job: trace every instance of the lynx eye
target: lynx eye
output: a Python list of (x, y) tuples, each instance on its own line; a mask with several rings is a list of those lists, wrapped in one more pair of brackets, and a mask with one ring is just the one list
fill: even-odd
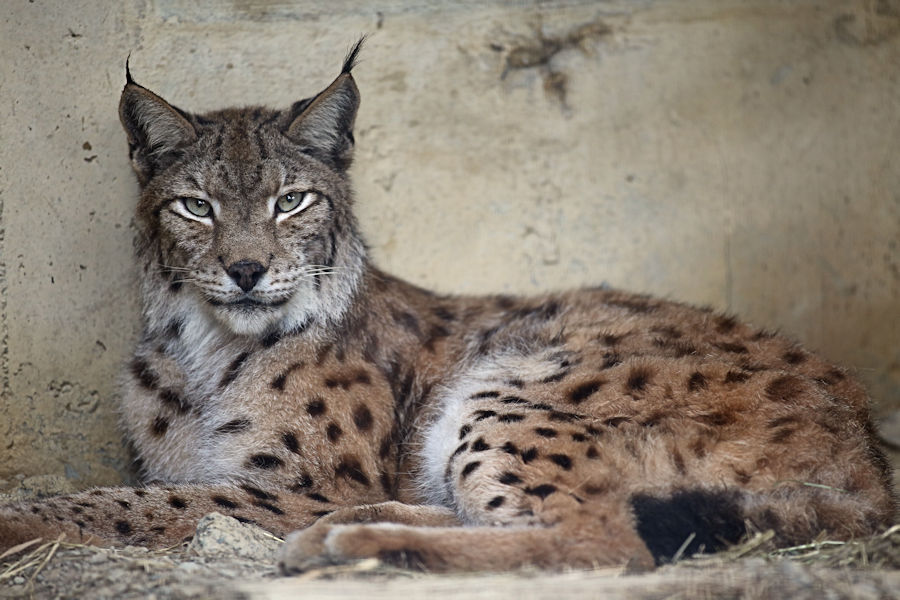
[(279, 197), (276, 202), (276, 206), (278, 211), (283, 213), (292, 211), (300, 205), (303, 199), (306, 194), (294, 192), (290, 192)]
[(210, 203), (204, 200), (195, 198), (183, 198), (182, 202), (187, 211), (193, 215), (202, 218), (211, 216), (212, 210)]
[(278, 197), (275, 203), (275, 209), (276, 217), (286, 217), (288, 213), (298, 212), (309, 206), (315, 198), (315, 192), (305, 191), (307, 192), (289, 192)]

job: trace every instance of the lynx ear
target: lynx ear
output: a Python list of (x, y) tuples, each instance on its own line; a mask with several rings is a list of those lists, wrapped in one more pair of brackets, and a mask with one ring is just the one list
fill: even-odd
[(188, 119), (187, 114), (173, 106), (149, 90), (135, 83), (132, 79), (126, 62), (126, 85), (122, 93), (119, 108), (119, 116), (128, 137), (130, 155), (133, 166), (142, 184), (146, 183), (155, 173), (169, 165), (177, 156), (179, 149), (196, 141), (197, 137), (196, 131)]
[(311, 100), (304, 100), (294, 104), (291, 110), (291, 119), (285, 131), (286, 135), (310, 154), (342, 171), (348, 168), (352, 160), (354, 141), (352, 130), (360, 100), (359, 92), (351, 74), (358, 53), (364, 40), (361, 39), (353, 48), (344, 62), (341, 74), (333, 81), (331, 85)]

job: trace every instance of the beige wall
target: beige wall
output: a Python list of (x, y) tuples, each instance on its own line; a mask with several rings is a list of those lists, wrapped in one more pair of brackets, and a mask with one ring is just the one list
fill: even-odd
[(553, 2), (334, 2), (139, 0), (108, 2), (22, 0), (1, 5), (0, 201), (2, 205), (2, 397), (0, 409), (0, 492), (18, 474), (64, 474), (78, 485), (118, 481), (125, 462), (115, 425), (115, 374), (136, 336), (138, 308), (131, 260), (132, 212), (136, 190), (116, 112), (126, 54), (137, 80), (188, 110), (244, 103), (283, 105), (320, 90), (336, 73), (344, 53), (359, 32), (372, 32), (356, 74), (363, 95), (355, 172), (360, 217), (378, 262), (392, 271), (443, 291), (533, 291), (602, 282), (731, 310), (761, 325), (777, 326), (833, 359), (858, 367), (883, 412), (900, 401), (900, 1), (712, 0), (683, 1)]

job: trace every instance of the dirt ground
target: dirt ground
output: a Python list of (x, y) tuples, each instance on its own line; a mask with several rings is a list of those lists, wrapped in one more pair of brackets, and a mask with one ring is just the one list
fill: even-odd
[[(297, 576), (282, 577), (276, 568), (274, 556), (282, 541), (261, 529), (215, 513), (201, 519), (192, 541), (160, 551), (140, 547), (98, 548), (42, 539), (0, 555), (0, 598), (71, 599), (194, 599), (207, 598), (277, 600), (291, 598), (406, 598), (435, 597), (488, 599), (511, 597), (520, 600), (584, 597), (621, 598), (631, 600), (729, 598), (764, 599), (770, 598), (879, 600), (900, 598), (900, 522), (872, 538), (847, 543), (825, 539), (795, 548), (772, 550), (766, 534), (759, 534), (740, 545), (715, 555), (684, 558), (650, 573), (630, 574), (621, 569), (600, 569), (552, 574), (533, 570), (495, 574), (436, 575), (393, 568), (372, 559), (353, 564), (316, 569)], [(73, 491), (63, 477), (40, 476), (21, 479), (13, 493), (0, 493), (0, 503), (26, 498)], [(881, 431), (895, 469), (895, 488), (900, 489), (900, 457), (895, 430), (888, 426)]]
[(138, 547), (98, 548), (57, 542), (37, 543), (0, 558), (0, 598), (130, 599), (187, 598), (269, 599), (294, 598), (385, 598), (412, 597), (552, 599), (585, 596), (636, 599), (689, 598), (810, 598), (897, 599), (900, 595), (900, 524), (868, 540), (846, 543), (823, 540), (799, 548), (765, 551), (766, 535), (760, 535), (722, 554), (685, 559), (651, 573), (629, 574), (620, 569), (601, 569), (554, 574), (531, 571), (500, 574), (434, 575), (392, 568), (372, 559), (353, 564), (322, 568), (291, 577), (281, 577), (274, 566), (273, 555), (282, 541), (262, 530), (213, 513), (202, 520), (192, 542), (157, 552)]

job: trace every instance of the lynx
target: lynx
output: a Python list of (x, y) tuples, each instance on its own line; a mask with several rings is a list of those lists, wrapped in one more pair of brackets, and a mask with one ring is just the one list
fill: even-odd
[(786, 339), (709, 310), (602, 288), (533, 297), (459, 297), (434, 294), (379, 271), (369, 260), (355, 219), (349, 174), (359, 93), (351, 74), (360, 46), (354, 46), (339, 75), (324, 91), (280, 111), (257, 107), (194, 114), (178, 109), (127, 76), (119, 110), (141, 191), (136, 219), (144, 330), (122, 379), (121, 424), (137, 455), (145, 487), (99, 489), (0, 508), (0, 548), (62, 532), (72, 540), (100, 544), (172, 545), (191, 536), (198, 518), (214, 510), (287, 537), (279, 559), (284, 572), (366, 557), (431, 571), (624, 565), (651, 568), (682, 552), (714, 551), (755, 530), (772, 530), (779, 545), (805, 542), (822, 533), (842, 539), (868, 535), (892, 522), (895, 507), (888, 464), (875, 443), (864, 389), (850, 374)]

